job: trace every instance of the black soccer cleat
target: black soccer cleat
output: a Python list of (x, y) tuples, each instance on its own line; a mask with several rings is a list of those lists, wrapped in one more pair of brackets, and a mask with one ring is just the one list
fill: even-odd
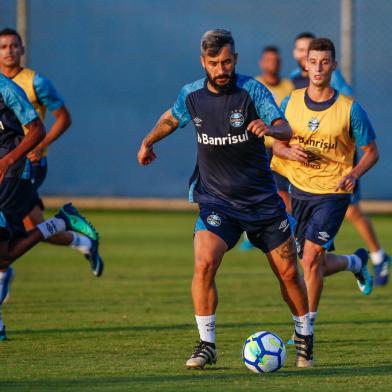
[(206, 364), (212, 365), (216, 363), (217, 359), (217, 352), (216, 345), (213, 343), (207, 342), (200, 340), (196, 346), (194, 352), (191, 357), (186, 363), (186, 367), (189, 369), (203, 369)]
[(295, 365), (300, 368), (305, 368), (312, 367), (314, 363), (313, 354), (313, 335), (301, 335), (295, 332), (294, 338), (294, 342), (296, 349), (296, 356)]

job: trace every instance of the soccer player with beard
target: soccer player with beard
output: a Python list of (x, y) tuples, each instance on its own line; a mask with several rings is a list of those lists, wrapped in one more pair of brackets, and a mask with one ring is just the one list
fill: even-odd
[(193, 120), (196, 133), (198, 156), (196, 166), (190, 181), (189, 200), (199, 204), (200, 213), (195, 226), (194, 239), (194, 249), (195, 261), (192, 292), (196, 321), (200, 337), (200, 341), (191, 357), (186, 363), (187, 368), (200, 368), (216, 362), (215, 325), (218, 300), (215, 276), (225, 253), (234, 247), (241, 235), (245, 231), (253, 245), (265, 252), (269, 262), (280, 283), (282, 295), (290, 308), (294, 320), (297, 345), (296, 366), (308, 367), (313, 365), (313, 336), (309, 320), (307, 294), (297, 266), (295, 247), (284, 204), (279, 196), (270, 170), (263, 139), (267, 135), (282, 140), (290, 140), (291, 130), (282, 113), (265, 87), (253, 78), (235, 73), (237, 59), (233, 38), (229, 31), (217, 29), (204, 33), (201, 43), (201, 63), (206, 73), (206, 77), (183, 87), (174, 105), (162, 115), (153, 129), (144, 139), (138, 153), (138, 162), (143, 165), (149, 165), (157, 158), (152, 145)]
[[(273, 146), (274, 154), (271, 164), (273, 170), (285, 175), (291, 183), (292, 213), (297, 223), (295, 230), (298, 252), (301, 259), (308, 293), (311, 321), (315, 321), (323, 286), (323, 277), (347, 270), (352, 271), (356, 278), (361, 292), (366, 295), (371, 294), (373, 281), (367, 270), (368, 252), (364, 249), (359, 249), (351, 255), (338, 255), (326, 252), (334, 250), (333, 241), (338, 232), (350, 201), (351, 194), (358, 179), (379, 160), (374, 131), (365, 112), (358, 103), (340, 93), (331, 87), (331, 76), (337, 65), (335, 58), (335, 47), (330, 39), (320, 38), (312, 40), (309, 46), (306, 67), (309, 73), (310, 87), (293, 91), (288, 99), (281, 104), (287, 118), (293, 129), (293, 136), (289, 142), (275, 141)], [(363, 155), (357, 164), (353, 164), (356, 146), (363, 151)]]

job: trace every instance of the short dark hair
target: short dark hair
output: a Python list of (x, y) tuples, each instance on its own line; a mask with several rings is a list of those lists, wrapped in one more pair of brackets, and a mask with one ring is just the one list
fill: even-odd
[(308, 54), (311, 50), (320, 51), (329, 51), (331, 52), (332, 60), (335, 61), (335, 57), (336, 53), (335, 51), (335, 47), (333, 43), (330, 39), (326, 38), (316, 38), (311, 41), (309, 45), (308, 52)]
[(21, 46), (23, 46), (23, 44), (22, 39), (20, 35), (16, 30), (9, 28), (5, 28), (0, 31), (0, 36), (12, 35), (17, 37)]
[(263, 54), (269, 52), (271, 52), (279, 55), (280, 53), (279, 49), (278, 47), (273, 45), (268, 45), (270, 46), (266, 46), (262, 49), (261, 53)]
[(206, 32), (203, 36), (201, 42), (201, 50), (202, 54), (206, 53), (211, 56), (217, 56), (223, 47), (230, 44), (233, 54), (235, 51), (235, 45), (234, 40), (230, 31), (222, 29), (214, 29)]
[(311, 39), (315, 39), (316, 37), (313, 33), (309, 32), (303, 32), (299, 34), (298, 34), (295, 39), (295, 41), (296, 41), (300, 39), (306, 38)]

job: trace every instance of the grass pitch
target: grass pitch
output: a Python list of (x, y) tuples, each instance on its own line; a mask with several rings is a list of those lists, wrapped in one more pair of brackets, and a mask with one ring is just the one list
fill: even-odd
[[(192, 253), (192, 232), (195, 219), (195, 213), (90, 212), (86, 214), (101, 232), (102, 252), (106, 262), (104, 274), (99, 280), (91, 275), (88, 264), (80, 254), (73, 250), (42, 244), (15, 263), (16, 277), (13, 283), (11, 301), (2, 308), (9, 338), (8, 342), (0, 342), (1, 375), (0, 391), (69, 391), (73, 390), (94, 391), (274, 391), (308, 390), (327, 391), (392, 391), (392, 283), (386, 288), (376, 289), (370, 297), (361, 296), (351, 273), (345, 272), (327, 279), (317, 321), (315, 353), (317, 364), (313, 369), (300, 370), (293, 367), (294, 349), (289, 347), (285, 367), (275, 374), (257, 375), (247, 370), (241, 360), (241, 348), (246, 337), (259, 330), (272, 330), (285, 340), (291, 335), (293, 327), (288, 309), (281, 299), (277, 282), (260, 251), (242, 253), (237, 248), (227, 254), (218, 276), (220, 299), (217, 321), (218, 365), (203, 371), (188, 371), (184, 366), (198, 337), (194, 323), (190, 289), (193, 266)], [(363, 244), (351, 226), (345, 222), (337, 241), (338, 251), (348, 253)], [(380, 216), (373, 219), (383, 245), (391, 252), (392, 216)]]

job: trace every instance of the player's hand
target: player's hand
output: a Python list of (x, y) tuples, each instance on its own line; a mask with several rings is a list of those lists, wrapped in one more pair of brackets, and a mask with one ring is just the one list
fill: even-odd
[(42, 158), (44, 151), (44, 149), (40, 148), (35, 148), (27, 154), (27, 158), (32, 162), (37, 162)]
[(303, 147), (297, 144), (294, 144), (288, 148), (286, 154), (286, 158), (290, 160), (297, 161), (302, 163), (306, 163), (308, 161), (308, 157), (306, 152)]
[(352, 174), (349, 174), (341, 179), (337, 186), (335, 190), (336, 191), (342, 190), (348, 192), (352, 192), (357, 182), (357, 178)]
[(142, 165), (145, 166), (150, 164), (156, 159), (156, 155), (153, 150), (153, 146), (148, 146), (143, 142), (141, 146), (137, 155), (138, 162)]
[(7, 159), (3, 159), (5, 158), (1, 159), (0, 160), (0, 184), (2, 183), (9, 169), (10, 165), (10, 164)]
[(256, 119), (249, 123), (247, 130), (248, 131), (252, 133), (258, 137), (261, 138), (266, 135), (269, 130), (269, 126), (266, 124), (260, 119)]

